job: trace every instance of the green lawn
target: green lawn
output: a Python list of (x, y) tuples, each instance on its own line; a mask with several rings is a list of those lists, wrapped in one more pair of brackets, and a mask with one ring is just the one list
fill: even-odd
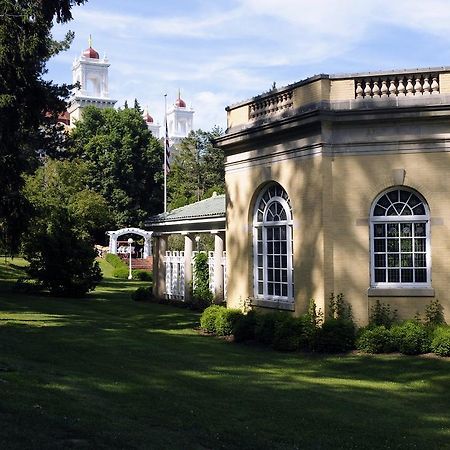
[(9, 279), (20, 275), (19, 260), (14, 267), (0, 262), (0, 437), (0, 449), (60, 448), (124, 449), (129, 448), (152, 449), (360, 449), (391, 448), (450, 449), (450, 360), (392, 356), (307, 356), (277, 353), (258, 347), (233, 344), (223, 340), (199, 335), (194, 329), (198, 321), (198, 314), (186, 310), (160, 305), (133, 303), (129, 293), (142, 283), (106, 279), (96, 291), (84, 299), (61, 299), (12, 293)]

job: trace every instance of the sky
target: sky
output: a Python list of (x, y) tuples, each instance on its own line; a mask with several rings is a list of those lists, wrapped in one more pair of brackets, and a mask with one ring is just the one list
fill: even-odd
[(161, 125), (164, 117), (164, 93), (170, 104), (174, 102), (180, 89), (183, 100), (194, 109), (194, 128), (209, 130), (214, 126), (226, 127), (226, 106), (252, 97), (270, 89), (273, 83), (280, 87), (320, 73), (342, 73), (425, 67), (450, 66), (450, 0), (378, 0), (373, 3), (357, 0), (160, 0), (91, 0), (84, 5), (72, 8), (74, 20), (64, 26), (55, 25), (53, 32), (55, 38), (62, 38), (69, 29), (75, 32), (75, 38), (70, 49), (54, 57), (48, 64), (47, 78), (59, 83), (71, 83), (71, 63), (88, 45), (88, 39), (91, 34), (93, 46), (102, 56), (106, 54), (111, 65), (109, 69), (109, 97), (118, 100), (116, 106), (123, 106), (126, 99), (131, 106), (136, 98)]

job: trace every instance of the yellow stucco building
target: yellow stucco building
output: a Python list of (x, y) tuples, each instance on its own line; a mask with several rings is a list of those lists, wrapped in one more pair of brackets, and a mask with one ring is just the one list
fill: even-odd
[(217, 141), (226, 153), (226, 190), (227, 303), (229, 307), (237, 306), (248, 296), (257, 307), (292, 311), (296, 315), (304, 313), (311, 297), (326, 314), (330, 293), (343, 293), (352, 307), (355, 320), (360, 325), (367, 323), (370, 307), (377, 299), (392, 306), (403, 319), (422, 312), (431, 299), (438, 299), (443, 306), (446, 320), (450, 321), (450, 181), (450, 67), (341, 75), (318, 75), (283, 88), (276, 89), (227, 108), (228, 127), (224, 136)]

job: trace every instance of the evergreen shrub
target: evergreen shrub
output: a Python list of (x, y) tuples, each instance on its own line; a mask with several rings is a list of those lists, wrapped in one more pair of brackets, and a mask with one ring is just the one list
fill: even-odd
[(394, 351), (395, 347), (393, 343), (391, 332), (383, 325), (376, 326), (370, 326), (360, 329), (358, 335), (356, 342), (356, 347), (357, 349), (367, 353), (388, 353)]
[(381, 303), (380, 300), (376, 300), (375, 304), (370, 308), (369, 321), (369, 325), (374, 327), (383, 326), (386, 328), (390, 328), (398, 319), (397, 314), (397, 310), (392, 310), (390, 304)]
[(222, 307), (222, 308), (218, 310), (215, 320), (215, 333), (220, 336), (228, 336), (232, 334), (236, 324), (243, 315), (239, 309), (230, 309)]
[(272, 347), (276, 350), (285, 351), (295, 351), (299, 349), (303, 330), (302, 321), (289, 315), (278, 315), (275, 320), (274, 327)]
[(256, 315), (255, 311), (251, 311), (246, 314), (243, 314), (237, 321), (234, 328), (233, 333), (235, 342), (241, 342), (250, 341), (255, 339)]
[(324, 353), (342, 353), (347, 352), (355, 348), (355, 325), (350, 319), (327, 319), (317, 333), (317, 338), (316, 347), (317, 351)]
[(217, 305), (211, 305), (205, 309), (201, 315), (200, 320), (200, 327), (205, 331), (209, 333), (216, 333), (216, 317), (220, 311), (226, 309), (225, 307)]
[(272, 345), (274, 339), (275, 325), (278, 318), (283, 314), (278, 312), (273, 313), (259, 314), (257, 316), (255, 328), (255, 340), (260, 343), (266, 345)]
[(431, 344), (431, 349), (436, 355), (446, 357), (450, 357), (450, 326), (441, 325), (434, 328)]
[(140, 287), (134, 291), (131, 295), (132, 300), (137, 301), (156, 301), (155, 297), (153, 295), (152, 288), (150, 287)]
[(430, 352), (430, 336), (428, 331), (425, 326), (418, 322), (413, 320), (409, 320), (402, 323), (391, 328), (392, 342), (395, 349), (406, 355), (415, 355)]

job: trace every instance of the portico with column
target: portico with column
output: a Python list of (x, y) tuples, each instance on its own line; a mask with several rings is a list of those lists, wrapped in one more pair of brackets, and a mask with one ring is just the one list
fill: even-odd
[[(225, 282), (224, 276), (225, 228), (225, 195), (214, 195), (210, 198), (149, 218), (146, 223), (146, 228), (153, 232), (154, 248), (154, 295), (158, 298), (171, 298), (186, 301), (190, 300), (191, 288), (193, 281), (193, 271), (192, 262), (194, 251), (194, 242), (197, 236), (204, 234), (214, 234), (214, 258), (213, 286), (214, 302), (219, 303), (224, 302)], [(174, 234), (182, 235), (184, 239), (184, 251), (174, 252), (168, 251), (167, 244), (168, 237)]]

